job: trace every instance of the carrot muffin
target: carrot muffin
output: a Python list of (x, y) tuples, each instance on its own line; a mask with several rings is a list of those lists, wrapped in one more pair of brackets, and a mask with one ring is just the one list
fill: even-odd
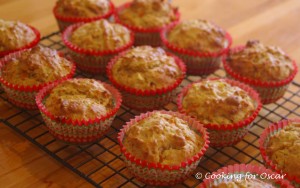
[(34, 41), (36, 38), (36, 33), (33, 31), (34, 30), (25, 24), (18, 21), (7, 21), (0, 19), (0, 52), (3, 51), (13, 50), (27, 45)]
[(58, 80), (64, 77), (70, 73), (73, 67), (73, 63), (62, 57), (58, 54), (56, 50), (52, 50), (52, 49), (40, 46), (33, 47), (34, 48), (21, 52), (20, 56), (12, 58), (2, 66), (1, 70), (2, 78), (11, 84), (23, 86), (30, 86), (37, 85)]
[(190, 158), (200, 151), (204, 143), (204, 141), (202, 137), (189, 127), (188, 122), (176, 117), (167, 114), (157, 113), (153, 113), (152, 115), (138, 122), (132, 126), (130, 128), (126, 133), (123, 143), (128, 152), (137, 158), (153, 163), (158, 163), (166, 165), (178, 165), (183, 162)]
[(216, 124), (220, 125), (236, 123), (243, 120), (252, 115), (256, 108), (256, 102), (251, 98), (247, 92), (237, 86), (233, 86), (226, 82), (222, 80), (205, 80), (200, 82), (192, 84), (185, 96), (183, 97), (182, 104), (184, 109), (186, 113), (195, 117), (201, 122), (207, 124)]
[(223, 182), (217, 185), (213, 185), (212, 188), (277, 188), (271, 184), (258, 179), (243, 179), (239, 181), (233, 181)]
[(299, 160), (300, 156), (300, 122), (298, 121), (299, 122), (290, 121), (288, 125), (287, 125), (279, 131), (269, 138), (269, 140), (266, 147), (266, 154), (279, 170), (281, 170), (285, 173), (289, 174), (289, 176), (294, 176), (300, 179), (300, 170), (299, 172), (300, 166)]
[(161, 48), (155, 48), (148, 46), (140, 46), (132, 49), (128, 51), (117, 59), (115, 63), (112, 68), (112, 76), (118, 84), (123, 85), (121, 86), (129, 87), (141, 90), (153, 90), (162, 88), (167, 87), (175, 83), (183, 74), (178, 65), (173, 57), (169, 55)]
[(177, 47), (189, 50), (200, 52), (217, 52), (225, 48), (229, 45), (228, 39), (226, 37), (226, 32), (222, 28), (207, 21), (198, 19), (199, 20), (194, 20), (184, 21), (178, 24), (167, 33), (167, 40), (172, 44)]
[(45, 106), (50, 113), (57, 117), (62, 118), (66, 118), (76, 120), (85, 120), (94, 119), (99, 116), (107, 114), (114, 106), (114, 100), (111, 93), (99, 82), (95, 80), (91, 79), (71, 79), (60, 84), (51, 91), (47, 99), (46, 98)]

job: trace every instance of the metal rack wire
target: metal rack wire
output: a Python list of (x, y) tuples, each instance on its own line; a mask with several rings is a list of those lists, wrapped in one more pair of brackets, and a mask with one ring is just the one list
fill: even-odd
[[(129, 173), (120, 157), (120, 152), (116, 137), (119, 130), (127, 121), (140, 113), (131, 109), (122, 106), (110, 130), (101, 140), (96, 143), (82, 146), (70, 145), (57, 140), (48, 132), (38, 111), (28, 111), (21, 109), (15, 107), (7, 101), (6, 95), (0, 88), (0, 101), (5, 103), (11, 110), (4, 114), (1, 121), (33, 143), (52, 157), (96, 187), (146, 187), (146, 185), (138, 181)], [(195, 172), (205, 173), (214, 171), (223, 166), (236, 163), (253, 163), (262, 164), (262, 159), (259, 152), (258, 145), (258, 139), (264, 128), (272, 122), (287, 118), (294, 118), (300, 116), (300, 106), (296, 101), (300, 102), (300, 84), (293, 82), (283, 98), (273, 104), (265, 105), (248, 133), (243, 140), (234, 146), (222, 148), (212, 148), (210, 147), (201, 161)], [(65, 50), (58, 31), (47, 36), (43, 37), (40, 43), (44, 46), (59, 50)], [(188, 180), (174, 187), (195, 187), (202, 182), (192, 175)], [(107, 81), (106, 76), (94, 76), (77, 71), (76, 77), (88, 77)], [(200, 79), (200, 77), (194, 76), (188, 76), (184, 81), (181, 87), (193, 81)], [(176, 103), (172, 102), (165, 107), (166, 110), (176, 110)], [(220, 70), (210, 77), (225, 77), (224, 70)]]

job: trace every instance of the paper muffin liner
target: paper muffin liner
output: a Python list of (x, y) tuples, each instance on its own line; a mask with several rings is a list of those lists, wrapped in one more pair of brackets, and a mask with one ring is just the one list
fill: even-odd
[[(245, 83), (255, 89), (260, 95), (263, 104), (267, 104), (275, 102), (283, 96), (289, 85), (293, 80), (296, 74), (297, 74), (298, 68), (296, 63), (294, 60), (292, 63), (294, 67), (294, 70), (290, 76), (285, 79), (281, 81), (265, 81), (257, 80), (245, 77), (234, 71), (224, 57), (223, 62), (224, 68), (228, 77), (232, 78), (241, 82)], [(240, 46), (230, 50), (234, 53), (238, 52), (244, 49), (244, 46)]]
[[(220, 125), (216, 124), (207, 124), (203, 123), (206, 128), (207, 128), (210, 135), (210, 145), (216, 147), (222, 147), (229, 146), (233, 145), (242, 140), (244, 136), (248, 133), (249, 128), (252, 126), (253, 122), (259, 113), (262, 107), (261, 101), (257, 92), (250, 87), (240, 82), (228, 79), (220, 78), (205, 79), (208, 80), (220, 80), (224, 81), (233, 86), (237, 86), (247, 92), (250, 97), (256, 102), (256, 108), (252, 115), (241, 121), (231, 124), (224, 124)], [(178, 111), (182, 113), (188, 114), (183, 107), (182, 101), (185, 96), (194, 83), (191, 83), (183, 89), (177, 98)]]
[(121, 24), (125, 26), (131, 30), (135, 33), (135, 40), (134, 44), (135, 46), (148, 45), (157, 47), (158, 46), (162, 46), (162, 42), (160, 38), (160, 33), (163, 28), (173, 24), (179, 21), (180, 17), (180, 12), (175, 7), (173, 10), (175, 13), (176, 19), (172, 22), (165, 26), (159, 27), (145, 28), (141, 27), (133, 26), (123, 23), (121, 19), (119, 17), (118, 13), (131, 6), (132, 3), (130, 2), (122, 5), (116, 9), (114, 16), (116, 22)]
[(57, 3), (53, 9), (53, 13), (55, 17), (60, 30), (62, 33), (68, 26), (78, 23), (83, 22), (85, 23), (102, 19), (108, 19), (112, 17), (115, 10), (114, 4), (110, 1), (110, 8), (108, 12), (103, 15), (91, 17), (74, 17), (70, 16), (60, 15), (57, 10), (58, 8), (58, 7)]
[(222, 58), (227, 55), (228, 52), (232, 43), (232, 38), (229, 33), (226, 32), (226, 38), (228, 42), (228, 43), (227, 47), (217, 52), (200, 52), (184, 49), (176, 46), (169, 42), (167, 38), (167, 33), (173, 29), (178, 23), (177, 23), (167, 27), (160, 32), (160, 36), (163, 44), (166, 49), (172, 53), (173, 53), (182, 59), (185, 63), (187, 67), (187, 73), (193, 75), (207, 75), (212, 73), (218, 69), (219, 69), (222, 61)]
[(0, 58), (4, 57), (4, 56), (9, 54), (12, 53), (23, 50), (31, 48), (35, 46), (39, 43), (40, 39), (40, 32), (35, 28), (31, 26), (27, 25), (29, 27), (30, 27), (33, 32), (34, 32), (35, 36), (34, 40), (24, 46), (11, 50), (0, 51)]
[(119, 92), (113, 87), (108, 84), (98, 81), (113, 95), (115, 105), (114, 108), (105, 114), (100, 116), (93, 119), (85, 120), (74, 120), (69, 118), (61, 117), (56, 116), (49, 112), (44, 104), (46, 99), (49, 95), (53, 88), (64, 81), (58, 81), (47, 86), (40, 90), (36, 97), (36, 103), (40, 111), (46, 125), (50, 133), (56, 138), (65, 142), (75, 144), (86, 144), (94, 142), (100, 139), (109, 129), (115, 117), (117, 112), (121, 106), (122, 98)]
[(107, 75), (112, 84), (118, 88), (121, 92), (123, 97), (123, 104), (128, 107), (141, 111), (145, 111), (150, 110), (159, 109), (171, 102), (176, 95), (176, 90), (184, 78), (185, 77), (186, 69), (184, 63), (177, 57), (169, 53), (166, 55), (173, 57), (180, 70), (182, 74), (173, 84), (159, 89), (152, 89), (142, 90), (119, 84), (114, 78), (112, 74), (112, 69), (114, 65), (120, 57), (121, 57), (128, 52), (124, 51), (110, 61), (107, 67)]
[(106, 67), (111, 58), (112, 58), (119, 53), (132, 47), (134, 40), (134, 35), (131, 31), (130, 36), (130, 41), (126, 44), (123, 46), (113, 50), (105, 50), (101, 51), (85, 49), (82, 48), (73, 44), (72, 43), (69, 39), (74, 31), (78, 28), (84, 24), (85, 23), (78, 23), (80, 24), (75, 24), (68, 27), (63, 33), (62, 39), (68, 50), (72, 58), (75, 61), (78, 68), (86, 72), (93, 73), (105, 73)]
[[(215, 172), (209, 174), (209, 177), (205, 178), (200, 186), (200, 188), (210, 188), (215, 185), (217, 185), (221, 183), (231, 182), (233, 180), (237, 181), (242, 180), (246, 180), (257, 179), (262, 181), (266, 183), (270, 183), (276, 187), (287, 188), (293, 188), (293, 187), (288, 180), (283, 179), (281, 175), (274, 172), (262, 166), (255, 165), (249, 164), (233, 164), (235, 165), (231, 165), (221, 168)], [(219, 178), (213, 178), (215, 177), (221, 177)], [(274, 177), (272, 178), (267, 178), (269, 177)]]
[(271, 137), (271, 136), (275, 135), (282, 129), (286, 126), (287, 126), (292, 122), (296, 122), (300, 123), (300, 119), (291, 119), (289, 120), (283, 120), (272, 124), (264, 130), (265, 131), (261, 134), (259, 142), (260, 146), (260, 151), (263, 159), (267, 168), (270, 168), (278, 173), (282, 174), (286, 174), (286, 178), (290, 180), (294, 185), (296, 187), (300, 187), (300, 178), (289, 174), (288, 173), (283, 171), (277, 167), (277, 166), (271, 159), (267, 154), (266, 150), (267, 150), (268, 143)]
[[(154, 111), (150, 112), (144, 113), (138, 116), (126, 123), (123, 127), (118, 134), (118, 141), (120, 145), (121, 152), (121, 156), (125, 163), (129, 171), (139, 180), (145, 183), (150, 185), (163, 186), (169, 186), (183, 181), (191, 175), (198, 165), (201, 159), (208, 147), (209, 141), (209, 137), (207, 132), (205, 128), (195, 119), (185, 115), (177, 112), (165, 111)], [(125, 136), (127, 131), (136, 123), (150, 116), (157, 112), (171, 115), (187, 121), (192, 129), (201, 134), (204, 140), (204, 143), (200, 151), (192, 157), (183, 162), (179, 165), (166, 165), (158, 163), (150, 163), (144, 160), (139, 159), (132, 155), (128, 152), (123, 144), (123, 140)]]
[[(35, 97), (38, 91), (42, 88), (52, 83), (57, 81), (57, 80), (37, 85), (28, 86), (20, 85), (13, 84), (9, 82), (2, 77), (2, 72), (1, 70), (5, 63), (9, 62), (12, 58), (17, 58), (23, 53), (21, 52), (27, 51), (27, 49), (12, 53), (6, 56), (0, 60), (0, 82), (3, 89), (7, 96), (8, 100), (17, 106), (23, 108), (27, 109), (32, 110), (37, 108), (35, 101)], [(74, 76), (76, 68), (75, 63), (71, 63), (73, 64), (71, 71), (66, 75), (60, 79), (59, 80), (65, 80)]]

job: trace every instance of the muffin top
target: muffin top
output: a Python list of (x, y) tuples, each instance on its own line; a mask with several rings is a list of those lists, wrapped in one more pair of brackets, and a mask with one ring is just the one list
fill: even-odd
[(199, 152), (204, 144), (204, 140), (202, 137), (189, 127), (189, 123), (184, 120), (174, 116), (157, 112), (137, 122), (129, 128), (124, 137), (123, 144), (127, 151), (132, 155), (139, 159), (144, 160), (148, 162), (158, 163), (168, 165), (179, 165)]
[(114, 106), (114, 100), (112, 95), (104, 86), (104, 85), (97, 81), (92, 79), (71, 79), (57, 85), (50, 93), (45, 103), (47, 110), (55, 116), (61, 118), (66, 118), (74, 120), (87, 120), (94, 119), (103, 115), (107, 114)]
[(205, 20), (196, 20), (183, 21), (170, 30), (166, 36), (169, 42), (175, 46), (188, 50), (200, 52), (217, 52), (227, 47), (228, 45), (228, 41), (226, 37), (226, 32), (221, 28)]
[(3, 79), (12, 84), (18, 85), (29, 86), (37, 85), (58, 80), (65, 76), (66, 76), (70, 73), (73, 66), (73, 63), (62, 57), (60, 57), (57, 51), (52, 49), (40, 46), (35, 47), (25, 51), (21, 52), (21, 54), (7, 61), (2, 68), (1, 72)]
[(262, 181), (258, 179), (243, 179), (239, 181), (233, 181), (223, 182), (217, 185), (213, 185), (212, 188), (276, 188), (272, 184)]
[(119, 18), (121, 22), (130, 26), (140, 27), (144, 28), (161, 27), (166, 25), (176, 20), (175, 10), (171, 5), (171, 3), (167, 0), (133, 0), (133, 1), (130, 6), (119, 12), (118, 13)]
[(57, 13), (64, 16), (77, 17), (94, 17), (103, 15), (107, 13), (110, 9), (110, 1), (108, 0), (58, 0), (57, 5)]
[(75, 30), (72, 34), (70, 38), (71, 43), (83, 49), (92, 50), (104, 51), (105, 50), (114, 50), (120, 47), (124, 46), (130, 42), (130, 31), (125, 27), (119, 24), (111, 23), (104, 19), (102, 20), (86, 23), (81, 26)]
[(234, 71), (243, 76), (252, 79), (264, 81), (280, 81), (285, 79), (289, 77), (292, 73), (294, 68), (291, 60), (281, 49), (277, 47), (267, 46), (263, 45), (260, 41), (248, 41), (244, 49), (238, 52), (231, 52), (228, 58), (228, 63), (231, 68)]
[(299, 160), (300, 156), (300, 123), (298, 122), (291, 122), (277, 133), (274, 135), (270, 137), (267, 147), (266, 152), (269, 157), (276, 166), (284, 172), (289, 174), (291, 176), (295, 176), (300, 179), (300, 170), (299, 172), (300, 166)]
[(0, 51), (13, 50), (27, 45), (33, 41), (36, 37), (36, 36), (34, 32), (30, 27), (25, 24), (18, 21), (7, 21), (0, 19)]
[(233, 86), (223, 80), (205, 80), (193, 84), (188, 90), (186, 94), (183, 98), (182, 104), (184, 111), (188, 114), (197, 118), (201, 122), (207, 124), (217, 124), (219, 125), (236, 123), (245, 119), (252, 115), (256, 108), (255, 101), (251, 98), (247, 92), (237, 86)]
[(129, 87), (142, 90), (160, 89), (161, 88), (167, 87), (175, 83), (183, 74), (180, 69), (175, 60), (173, 56), (168, 56), (165, 51), (161, 48), (156, 48), (148, 46), (140, 46), (131, 49), (117, 59), (115, 63), (112, 68), (112, 75), (118, 84)]

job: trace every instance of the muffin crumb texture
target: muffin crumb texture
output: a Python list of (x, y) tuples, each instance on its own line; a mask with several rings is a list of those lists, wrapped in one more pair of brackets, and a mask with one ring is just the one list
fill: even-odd
[(233, 181), (223, 182), (219, 184), (211, 186), (213, 187), (211, 188), (274, 188), (276, 187), (271, 184), (272, 183), (268, 183), (258, 179), (244, 179), (237, 181)]
[(92, 17), (101, 16), (107, 13), (110, 9), (110, 5), (109, 0), (59, 0), (57, 3), (57, 11), (60, 15), (72, 17)]
[(295, 176), (300, 179), (300, 165), (299, 161), (300, 157), (300, 123), (298, 122), (291, 122), (286, 126), (278, 132), (271, 136), (267, 145), (266, 150), (267, 155), (275, 165), (285, 173), (287, 173), (291, 176)]
[(64, 58), (59, 56), (58, 52), (49, 48), (44, 47), (40, 46), (35, 47), (25, 51), (21, 52), (20, 56), (14, 57), (4, 64), (1, 71), (3, 79), (12, 84), (18, 85), (29, 86), (37, 85), (58, 80), (62, 78), (70, 73), (73, 66), (71, 62)]
[(200, 151), (204, 143), (204, 141), (202, 137), (189, 127), (188, 122), (174, 116), (157, 112), (144, 119), (139, 121), (132, 125), (126, 134), (124, 138), (123, 144), (127, 151), (132, 155), (139, 159), (144, 160), (148, 162), (157, 163), (168, 165), (179, 165), (196, 154)]
[(130, 26), (140, 27), (142, 28), (161, 27), (166, 25), (176, 20), (176, 17), (174, 9), (168, 1), (169, 0), (133, 0), (132, 4), (129, 7), (122, 10), (118, 13), (118, 15), (122, 23), (124, 23)]
[(91, 79), (71, 79), (60, 84), (55, 87), (50, 93), (48, 97), (45, 102), (46, 109), (52, 114), (57, 117), (62, 118), (66, 118), (74, 120), (91, 120), (106, 114), (114, 107), (114, 100), (112, 95), (102, 84), (95, 80)]
[(96, 21), (84, 24), (78, 28), (71, 34), (70, 41), (75, 45), (81, 48), (81, 49), (101, 51), (110, 50), (114, 50), (123, 46), (129, 43), (131, 39), (130, 32), (127, 28), (119, 24), (114, 23), (110, 23), (109, 21), (103, 19), (103, 20)]
[(189, 89), (183, 99), (182, 103), (184, 111), (188, 114), (192, 116), (197, 118), (201, 122), (207, 124), (216, 124), (220, 125), (236, 123), (245, 119), (252, 115), (256, 108), (255, 105), (256, 105), (255, 101), (251, 98), (247, 92), (240, 88), (236, 86), (231, 85), (225, 81), (219, 80), (205, 80), (200, 82), (193, 84)]
[(236, 52), (230, 52), (228, 59), (228, 63), (231, 68), (235, 72), (236, 72), (242, 76), (252, 79), (256, 80), (265, 81), (280, 81), (285, 79), (289, 77), (292, 73), (294, 69), (291, 58), (284, 52), (280, 48), (272, 46), (265, 46), (260, 42), (256, 40), (251, 40), (253, 41), (248, 41), (244, 49), (240, 51)]
[(170, 30), (167, 34), (167, 38), (170, 44), (183, 49), (199, 52), (217, 52), (225, 48), (229, 45), (226, 36), (226, 32), (221, 28), (205, 20), (193, 20), (183, 21)]
[(31, 43), (36, 37), (35, 33), (34, 32), (30, 27), (25, 24), (18, 21), (7, 21), (0, 19), (0, 51), (13, 50), (17, 48), (19, 48)]
[(168, 56), (165, 51), (161, 48), (155, 48), (148, 46), (139, 46), (128, 51), (117, 59), (115, 63), (112, 68), (112, 75), (116, 82), (121, 85), (137, 89), (145, 90), (156, 89), (167, 87), (174, 84), (183, 74), (180, 69), (175, 60), (173, 56)]

